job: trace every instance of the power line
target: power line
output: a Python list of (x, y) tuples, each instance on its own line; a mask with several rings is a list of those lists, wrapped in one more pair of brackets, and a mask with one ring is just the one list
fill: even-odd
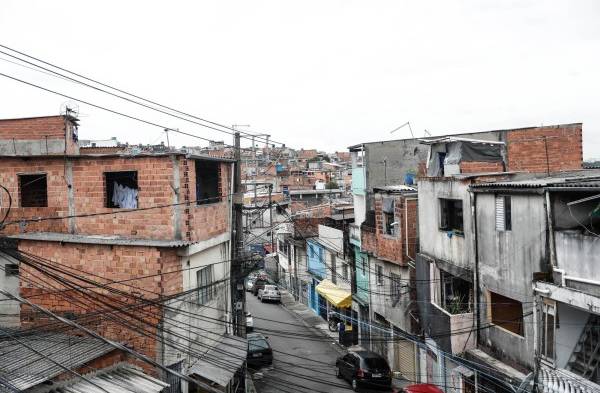
[[(57, 76), (116, 97), (161, 113), (174, 117), (208, 128), (221, 132), (233, 135), (237, 130), (231, 127), (199, 117), (173, 108), (114, 87), (77, 73), (17, 50), (1, 44), (0, 47), (4, 48), (41, 63), (84, 79), (96, 84), (141, 100), (176, 113), (205, 122), (206, 123), (232, 131), (233, 132), (226, 131), (187, 119), (173, 114), (105, 90), (52, 70), (3, 51), (0, 52), (15, 59), (43, 70), (51, 73)], [(261, 140), (265, 142), (270, 140), (248, 132), (240, 132), (249, 136), (243, 138)], [(282, 143), (271, 140), (271, 142), (283, 145)]]

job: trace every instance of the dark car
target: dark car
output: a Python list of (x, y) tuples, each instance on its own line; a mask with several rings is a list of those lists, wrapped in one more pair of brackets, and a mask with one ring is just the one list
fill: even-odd
[(264, 286), (269, 284), (268, 280), (266, 279), (257, 278), (253, 285), (252, 290), (253, 295), (257, 296), (259, 290), (264, 289)]
[(257, 369), (264, 365), (268, 365), (272, 364), (273, 356), (271, 347), (266, 337), (259, 333), (249, 333), (247, 336), (248, 343), (247, 362), (248, 367), (252, 369)]
[(377, 387), (386, 388), (390, 388), (391, 384), (391, 370), (385, 359), (376, 353), (368, 351), (353, 351), (337, 359), (336, 364), (336, 377), (345, 379), (351, 383), (353, 390), (357, 391), (360, 386), (372, 388)]

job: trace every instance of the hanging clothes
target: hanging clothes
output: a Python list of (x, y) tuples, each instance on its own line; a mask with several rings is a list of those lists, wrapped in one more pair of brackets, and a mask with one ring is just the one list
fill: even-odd
[(114, 206), (126, 209), (137, 209), (137, 204), (138, 190), (127, 187), (120, 184), (115, 181), (113, 185), (113, 191), (112, 202)]

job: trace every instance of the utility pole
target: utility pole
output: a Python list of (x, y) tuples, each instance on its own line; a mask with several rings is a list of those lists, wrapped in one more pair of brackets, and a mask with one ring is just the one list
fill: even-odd
[(268, 196), (269, 204), (269, 223), (271, 230), (271, 240), (272, 252), (276, 251), (275, 250), (274, 233), (274, 228), (272, 214), (272, 195), (273, 185), (269, 183), (269, 192)]
[(230, 276), (232, 299), (233, 331), (236, 336), (245, 337), (245, 301), (244, 278), (242, 275), (243, 251), (243, 224), (242, 220), (243, 208), (243, 196), (241, 186), (241, 163), (240, 140), (240, 133), (236, 131), (234, 135), (234, 154), (235, 162), (233, 182), (234, 187), (233, 204), (233, 211), (234, 219), (232, 231), (233, 245), (233, 257)]

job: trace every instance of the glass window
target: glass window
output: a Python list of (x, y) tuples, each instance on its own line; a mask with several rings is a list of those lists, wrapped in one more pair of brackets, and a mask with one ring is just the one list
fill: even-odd
[(205, 304), (213, 300), (215, 292), (213, 286), (213, 266), (211, 265), (203, 268), (197, 271), (198, 302), (199, 306)]

